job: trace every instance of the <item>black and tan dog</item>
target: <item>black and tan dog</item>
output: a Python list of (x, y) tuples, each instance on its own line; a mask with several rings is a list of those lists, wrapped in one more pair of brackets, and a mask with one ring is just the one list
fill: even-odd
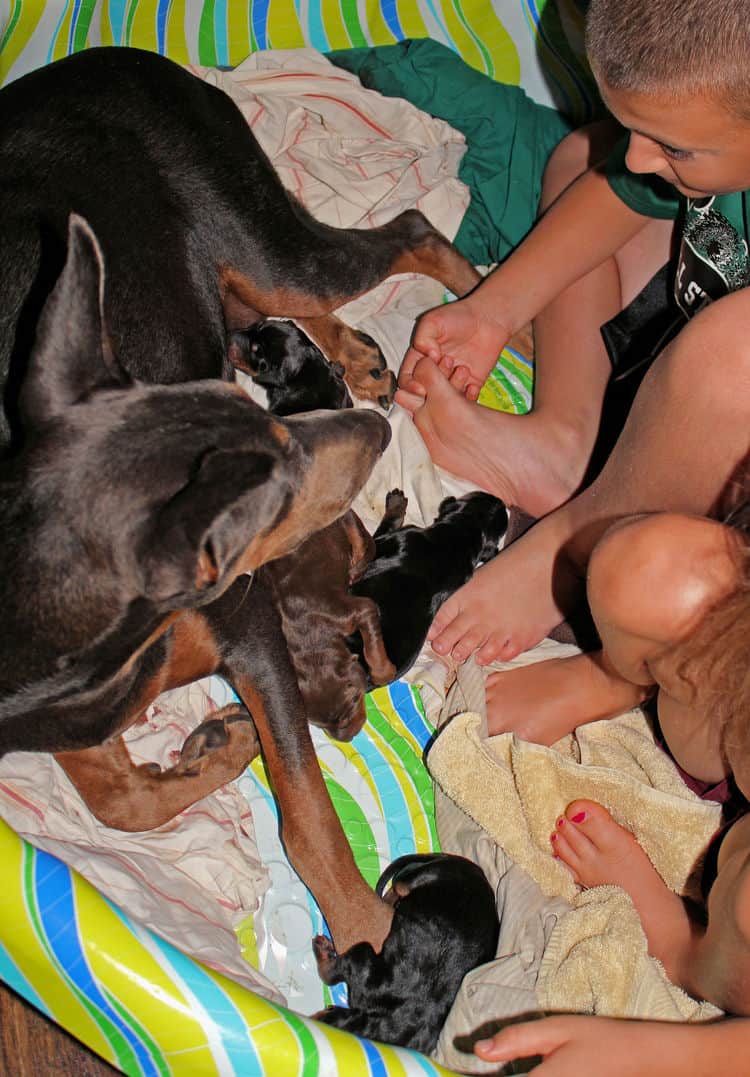
[(433, 1050), (464, 976), (472, 969), (495, 958), (499, 929), (494, 892), (481, 869), (467, 858), (446, 854), (414, 854), (399, 858), (388, 867), (377, 884), (377, 892), (393, 905), (394, 913), (391, 929), (379, 954), (367, 943), (358, 944), (340, 954), (326, 936), (316, 936), (313, 945), (320, 976), (326, 984), (347, 983), (350, 1007), (331, 1006), (315, 1016), (320, 1020), (364, 1037), (425, 1052)]
[(337, 230), (320, 225), (289, 197), (234, 106), (224, 94), (155, 55), (127, 49), (95, 49), (34, 72), (0, 91), (0, 216), (0, 374), (4, 397), (0, 436), (5, 457), (0, 478), (2, 620), (0, 630), (0, 750), (52, 750), (97, 816), (110, 825), (136, 831), (157, 825), (238, 773), (258, 746), (250, 721), (228, 721), (193, 740), (182, 766), (162, 773), (132, 764), (119, 735), (159, 692), (217, 670), (231, 681), (251, 715), (280, 801), (283, 838), (291, 861), (317, 898), (339, 946), (366, 938), (378, 944), (387, 932), (391, 914), (359, 875), (322, 781), (276, 610), (263, 586), (240, 575), (288, 551), (345, 512), (388, 439), (387, 424), (373, 411), (344, 411), (285, 420), (268, 415), (235, 386), (210, 379), (231, 378), (227, 332), (265, 314), (297, 317), (329, 356), (342, 364), (354, 393), (389, 400), (393, 387), (377, 351), (331, 316), (330, 311), (391, 273), (411, 270), (437, 276), (459, 294), (475, 284), (476, 274), (419, 214), (410, 213), (375, 231)]

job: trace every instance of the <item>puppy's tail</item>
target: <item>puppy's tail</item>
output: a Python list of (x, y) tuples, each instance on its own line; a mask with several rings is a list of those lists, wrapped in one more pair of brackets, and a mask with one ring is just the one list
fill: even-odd
[(375, 887), (377, 895), (382, 898), (389, 885), (398, 880), (409, 884), (413, 876), (422, 873), (426, 867), (449, 858), (449, 854), (439, 853), (418, 854), (414, 853), (401, 856), (388, 865), (381, 875)]

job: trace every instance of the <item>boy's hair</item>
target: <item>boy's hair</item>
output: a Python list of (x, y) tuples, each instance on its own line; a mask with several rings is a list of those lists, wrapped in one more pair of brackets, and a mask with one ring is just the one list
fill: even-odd
[(680, 99), (688, 95), (701, 94), (720, 102), (743, 119), (750, 119), (750, 3), (745, 0), (590, 0), (586, 23), (586, 47), (589, 61), (596, 75), (614, 90), (665, 95)]
[(674, 645), (677, 672), (681, 679), (692, 687), (693, 694), (692, 705), (701, 711), (708, 722), (721, 724), (724, 749), (743, 747), (750, 750), (750, 598), (750, 503), (745, 503), (725, 521), (735, 534), (727, 535), (737, 567), (737, 582), (732, 590), (708, 610), (688, 637)]

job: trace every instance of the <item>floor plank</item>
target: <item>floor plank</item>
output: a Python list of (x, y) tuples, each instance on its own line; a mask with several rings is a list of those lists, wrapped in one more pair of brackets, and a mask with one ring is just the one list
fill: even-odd
[(110, 1066), (13, 992), (0, 982), (0, 1073), (9, 1077), (50, 1077), (70, 1074), (76, 1077), (109, 1077), (119, 1072)]

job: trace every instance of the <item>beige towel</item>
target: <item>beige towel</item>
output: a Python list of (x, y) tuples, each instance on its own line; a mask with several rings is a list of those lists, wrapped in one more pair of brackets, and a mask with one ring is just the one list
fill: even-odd
[[(567, 899), (572, 910), (559, 919), (542, 957), (536, 991), (541, 1009), (682, 1020), (706, 1019), (719, 1013), (714, 1007), (694, 1001), (668, 981), (660, 964), (648, 956), (645, 937), (629, 897), (615, 886), (580, 891), (564, 867), (551, 856), (549, 838), (558, 817), (572, 800), (585, 796), (603, 803), (617, 820), (634, 832), (669, 887), (679, 893), (692, 893), (703, 854), (720, 821), (720, 806), (702, 801), (684, 785), (675, 766), (654, 741), (647, 720), (639, 709), (613, 720), (586, 725), (551, 748), (519, 741), (512, 733), (486, 738), (484, 714), (484, 673), (471, 662), (462, 666), (443, 710), (444, 725), (427, 759), (430, 772), (446, 794), (493, 837), (512, 861), (530, 875), (547, 897)], [(576, 653), (574, 648), (547, 641), (514, 662), (522, 664)]]

